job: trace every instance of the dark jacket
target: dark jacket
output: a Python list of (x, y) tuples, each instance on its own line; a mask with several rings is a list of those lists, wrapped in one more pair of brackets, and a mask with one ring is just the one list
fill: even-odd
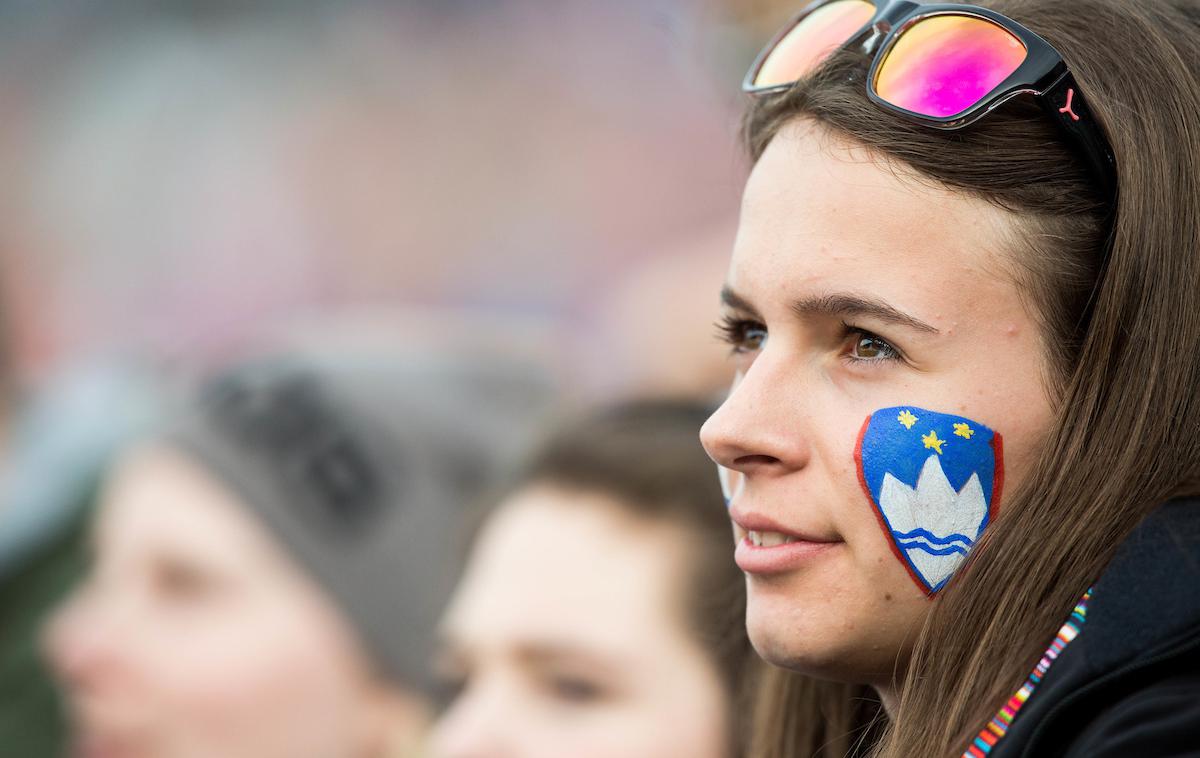
[(1059, 656), (990, 755), (994, 758), (1046, 758), (1058, 755), (1073, 758), (1159, 758), (1200, 755), (1200, 499), (1170, 501), (1151, 515), (1125, 540), (1096, 584), (1081, 633)]

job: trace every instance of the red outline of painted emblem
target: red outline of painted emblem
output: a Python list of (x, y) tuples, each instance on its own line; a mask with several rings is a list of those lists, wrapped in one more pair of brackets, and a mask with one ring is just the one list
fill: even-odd
[[(931, 600), (938, 592), (927, 587), (926, 583), (915, 571), (910, 561), (893, 539), (891, 531), (883, 515), (881, 506), (877, 503), (866, 481), (862, 455), (862, 444), (874, 414), (869, 414), (864, 422), (858, 434), (855, 446), (854, 455), (858, 480), (864, 494), (873, 511), (891, 550), (917, 586)], [(1004, 478), (1003, 447), (1002, 435), (992, 430), (993, 436), (989, 443), (993, 450), (994, 458), (994, 471), (992, 495), (988, 510), (988, 524), (992, 523), (998, 513)]]

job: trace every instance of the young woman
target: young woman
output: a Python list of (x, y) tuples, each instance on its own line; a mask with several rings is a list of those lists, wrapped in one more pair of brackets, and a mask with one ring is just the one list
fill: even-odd
[(518, 374), (435, 358), (396, 361), (341, 357), (337, 369), (287, 361), (267, 361), (239, 369), (213, 382), (179, 411), (162, 434), (124, 456), (108, 484), (94, 533), (96, 560), (88, 580), (60, 612), (46, 633), (46, 650), (68, 695), (76, 727), (77, 755), (89, 758), (404, 758), (421, 755), (434, 704), (428, 657), (436, 620), (452, 586), (453, 566), (444, 558), (462, 512), (501, 461), (499, 450), (516, 448), (546, 400), (539, 385), (523, 383)]
[(736, 560), (748, 576), (747, 625), (754, 645), (770, 662), (841, 685), (791, 684), (768, 693), (763, 709), (778, 716), (761, 754), (798, 757), (816, 754), (805, 724), (841, 730), (819, 715), (836, 698), (878, 696), (888, 719), (874, 750), (885, 756), (1193, 755), (1200, 738), (1200, 436), (1200, 78), (1200, 6), (1181, 0), (1007, 0), (976, 6), (825, 0), (808, 7), (766, 50), (746, 81), (755, 94), (745, 130), (754, 165), (723, 298), (738, 377), (729, 397), (701, 432), (708, 453), (721, 465), (737, 535)]
[(741, 755), (740, 693), (755, 669), (753, 653), (743, 629), (744, 581), (726, 551), (730, 531), (719, 490), (695, 433), (709, 409), (687, 403), (653, 402), (611, 408), (573, 422), (556, 433), (485, 522), (476, 537), (466, 571), (443, 622), (444, 647), (440, 666), (453, 697), (435, 732), (433, 747), (437, 758), (731, 758)]

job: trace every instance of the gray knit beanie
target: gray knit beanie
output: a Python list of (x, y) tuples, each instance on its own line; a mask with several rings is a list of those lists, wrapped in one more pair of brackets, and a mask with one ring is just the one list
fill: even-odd
[(400, 359), (266, 360), (243, 366), (208, 382), (175, 416), (161, 441), (196, 457), (214, 476), (232, 490), (338, 604), (384, 672), (403, 685), (430, 692), (429, 662), (436, 625), (457, 573), (455, 545), (464, 511), (479, 499), (500, 472), (523, 454), (553, 399), (549, 386), (528, 371), (498, 363), (424, 355)]

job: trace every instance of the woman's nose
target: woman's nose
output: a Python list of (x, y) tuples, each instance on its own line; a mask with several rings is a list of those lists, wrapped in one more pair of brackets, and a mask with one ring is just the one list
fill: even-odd
[(85, 589), (80, 589), (55, 611), (42, 630), (41, 644), (44, 656), (61, 682), (74, 688), (90, 686), (113, 662), (111, 621)]
[(801, 468), (806, 464), (810, 454), (805, 417), (805, 403), (795, 385), (777, 372), (764, 354), (734, 386), (724, 402), (702, 427), (700, 435), (702, 444), (710, 457), (721, 466), (748, 476), (759, 474), (784, 474)]

